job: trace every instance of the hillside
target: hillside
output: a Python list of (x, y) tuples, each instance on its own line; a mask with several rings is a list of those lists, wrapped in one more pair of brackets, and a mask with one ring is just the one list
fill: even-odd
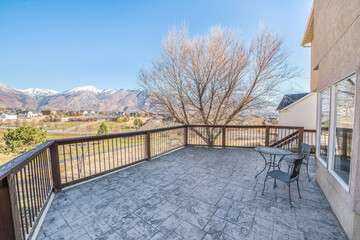
[(146, 92), (137, 90), (111, 89), (105, 90), (98, 89), (92, 86), (78, 87), (63, 92), (59, 92), (49, 89), (41, 89), (33, 88), (22, 90), (13, 88), (4, 84), (0, 83), (0, 108), (22, 108), (41, 109), (64, 110), (86, 110), (109, 111), (149, 111), (152, 106), (151, 102), (147, 96)]

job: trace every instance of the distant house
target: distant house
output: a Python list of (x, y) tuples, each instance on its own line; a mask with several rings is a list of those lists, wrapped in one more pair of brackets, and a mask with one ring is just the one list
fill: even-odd
[(304, 127), (304, 129), (316, 129), (316, 115), (317, 97), (316, 93), (312, 92), (310, 93), (304, 93), (292, 94), (284, 95), (281, 101), (276, 110), (279, 112), (279, 120), (278, 124), (281, 126), (295, 126)]
[(23, 118), (30, 118), (40, 116), (42, 115), (41, 111), (31, 110), (17, 110), (17, 116)]
[(0, 116), (1, 121), (4, 122), (7, 120), (16, 120), (17, 118), (17, 117), (16, 113), (2, 113)]
[(19, 117), (27, 118), (31, 118), (34, 117), (35, 113), (33, 111), (29, 110), (25, 110), (23, 111), (22, 111), (19, 113), (18, 114)]

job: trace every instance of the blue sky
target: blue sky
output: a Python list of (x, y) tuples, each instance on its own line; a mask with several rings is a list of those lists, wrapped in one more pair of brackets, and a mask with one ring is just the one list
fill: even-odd
[(294, 84), (289, 84), (283, 88), (283, 92), (300, 92), (309, 90), (310, 50), (300, 46), (309, 13), (311, 8), (312, 0), (224, 0), (218, 1), (204, 0), (198, 1), (192, 0), (157, 0), (150, 1), (100, 0), (96, 1), (54, 0), (49, 1), (31, 0), (0, 0), (0, 82), (21, 89), (33, 87), (54, 89), (60, 91), (80, 86), (91, 85), (101, 89), (118, 88), (134, 89), (138, 88), (136, 77), (139, 69), (148, 65), (152, 58), (157, 56), (161, 40), (172, 26), (186, 22), (190, 29), (190, 35), (205, 34), (211, 26), (218, 25), (240, 29), (245, 39), (250, 40), (259, 23), (263, 22), (284, 37), (287, 46), (291, 51), (291, 63), (303, 68), (302, 76), (293, 80)]

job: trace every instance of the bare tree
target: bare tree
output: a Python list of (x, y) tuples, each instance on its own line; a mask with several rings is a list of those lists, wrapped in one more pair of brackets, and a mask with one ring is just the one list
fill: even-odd
[[(211, 28), (207, 36), (190, 38), (186, 27), (170, 30), (168, 36), (162, 42), (160, 50), (160, 56), (152, 62), (147, 70), (142, 69), (139, 73), (139, 81), (142, 87), (147, 90), (149, 95), (154, 101), (159, 110), (169, 114), (179, 122), (185, 124), (202, 124), (206, 125), (229, 124), (238, 118), (240, 113), (257, 107), (275, 94), (280, 84), (298, 75), (299, 71), (294, 67), (289, 66), (288, 61), (289, 54), (285, 48), (282, 38), (261, 24), (258, 30), (250, 43), (246, 44), (237, 31), (216, 27)], [(205, 133), (195, 132), (211, 146), (220, 133), (209, 129)]]

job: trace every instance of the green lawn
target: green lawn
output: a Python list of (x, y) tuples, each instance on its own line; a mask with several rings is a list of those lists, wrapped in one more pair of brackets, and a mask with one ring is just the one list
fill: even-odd
[(135, 130), (134, 125), (133, 127), (133, 122), (129, 121), (130, 122), (118, 122), (110, 121), (107, 121), (103, 122), (94, 122), (93, 124), (85, 126), (81, 126), (80, 129), (80, 131), (93, 131), (91, 132), (97, 131), (102, 123), (105, 123), (110, 131), (121, 132), (126, 131), (130, 131)]
[[(47, 135), (49, 140), (56, 139), (67, 138), (83, 136), (85, 135), (78, 134), (60, 133), (48, 133)], [(0, 166), (13, 159), (18, 156), (20, 155), (18, 154), (8, 154), (0, 153)], [(0, 129), (0, 145), (4, 145), (4, 141), (2, 139), (3, 134), (8, 130), (4, 129)]]
[[(80, 126), (89, 122), (47, 122), (42, 124), (44, 129), (55, 130), (53, 129), (64, 130), (73, 127), (79, 126), (79, 128), (73, 130), (75, 131), (90, 132), (96, 132), (101, 124), (103, 122), (94, 122), (88, 126)], [(133, 118), (131, 121), (125, 122), (106, 121), (104, 122), (108, 127), (110, 132), (115, 132), (134, 131), (136, 130), (133, 124)], [(49, 133), (48, 131), (47, 136), (49, 140), (56, 139), (70, 138), (84, 136), (94, 135), (94, 133), (90, 134), (70, 133), (65, 132), (61, 133)], [(0, 153), (0, 166), (18, 156), (20, 154), (6, 154)], [(4, 129), (0, 129), (0, 146), (4, 146), (4, 142), (2, 139), (3, 134), (8, 130)], [(142, 144), (142, 140), (137, 140), (137, 142), (131, 140), (128, 142), (121, 142), (125, 145), (131, 145), (135, 143)], [(146, 121), (145, 117), (142, 121)], [(106, 148), (107, 147), (107, 143), (105, 143)]]
[(44, 124), (47, 125), (42, 128), (46, 129), (50, 129), (55, 130), (55, 129), (60, 130), (69, 129), (67, 128), (75, 127), (75, 126), (83, 124), (83, 122), (56, 122), (50, 123), (52, 122), (48, 122)]

